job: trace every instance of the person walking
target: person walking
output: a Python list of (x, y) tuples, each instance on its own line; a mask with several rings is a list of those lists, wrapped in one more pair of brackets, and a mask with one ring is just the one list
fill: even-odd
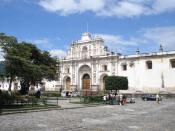
[(105, 94), (103, 97), (104, 104), (106, 104), (107, 98), (107, 96)]
[(156, 100), (159, 105), (159, 95), (157, 93), (156, 98)]
[(121, 93), (119, 98), (120, 102), (120, 105), (123, 105), (123, 95)]
[(123, 104), (126, 104), (126, 95), (123, 95)]

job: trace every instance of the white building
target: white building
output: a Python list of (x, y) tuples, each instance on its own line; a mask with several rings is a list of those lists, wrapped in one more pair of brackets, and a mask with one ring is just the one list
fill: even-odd
[[(7, 78), (0, 78), (0, 90), (8, 90), (9, 88), (10, 80)], [(11, 88), (11, 90), (19, 90), (20, 88), (20, 82), (18, 80), (14, 80), (12, 83)]]
[(107, 51), (107, 49), (104, 45), (103, 39), (98, 37), (93, 37), (88, 33), (84, 33), (81, 38), (81, 39), (72, 43), (69, 50), (67, 55), (60, 63), (60, 76), (58, 82), (56, 86), (65, 90), (93, 91), (104, 90), (104, 80), (106, 76), (116, 75), (117, 76), (124, 76), (128, 77), (129, 84), (129, 88), (126, 92), (146, 92), (144, 93), (150, 92), (155, 93), (163, 91), (170, 93), (175, 93), (175, 51), (164, 52), (163, 50), (154, 53), (142, 54), (137, 50), (135, 55), (131, 55), (125, 56), (119, 54), (115, 54)]

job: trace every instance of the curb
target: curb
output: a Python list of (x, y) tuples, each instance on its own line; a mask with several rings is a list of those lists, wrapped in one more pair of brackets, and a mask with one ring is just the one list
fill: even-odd
[(24, 113), (37, 112), (45, 111), (56, 110), (62, 110), (62, 108), (60, 107), (55, 108), (43, 109), (39, 109), (27, 110), (23, 110), (10, 112), (4, 112), (0, 113), (0, 115), (4, 115), (15, 114)]
[(69, 107), (65, 108), (67, 107), (63, 108), (61, 109), (73, 109), (84, 108), (91, 107), (104, 106), (102, 105), (86, 105), (88, 106), (84, 105), (86, 106), (74, 107)]
[(74, 109), (83, 108), (92, 107), (103, 106), (101, 105), (86, 105), (88, 106), (84, 105), (86, 106), (74, 107), (68, 107), (62, 108), (60, 107), (56, 108), (58, 107), (54, 108), (44, 109), (40, 109), (26, 110), (17, 111), (9, 112), (4, 112), (0, 113), (0, 116), (3, 115), (17, 114), (24, 113), (39, 112), (45, 111), (58, 110), (63, 110)]

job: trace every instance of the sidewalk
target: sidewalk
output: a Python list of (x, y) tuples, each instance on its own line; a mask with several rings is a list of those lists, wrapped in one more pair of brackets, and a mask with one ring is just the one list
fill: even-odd
[[(72, 109), (80, 108), (93, 107), (103, 105), (101, 104), (84, 104), (70, 103), (73, 102), (79, 102), (80, 100), (80, 98), (65, 98), (63, 99), (59, 99), (58, 102), (58, 107), (51, 107), (35, 108), (31, 109), (27, 108), (17, 109), (10, 109), (4, 110), (3, 108), (0, 112), (0, 115), (6, 115), (10, 114), (25, 113), (35, 112), (46, 111), (57, 110)], [(56, 103), (56, 101), (51, 100), (50, 102), (52, 103)]]
[(67, 98), (69, 99), (59, 100), (58, 103), (61, 107), (63, 109), (68, 109), (81, 108), (92, 107), (102, 105), (100, 104), (84, 104), (70, 103), (73, 102), (80, 102), (80, 98)]

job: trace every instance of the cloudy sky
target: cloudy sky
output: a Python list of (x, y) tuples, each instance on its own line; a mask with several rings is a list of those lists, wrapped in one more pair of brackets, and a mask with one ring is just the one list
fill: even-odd
[[(106, 44), (111, 51), (116, 51), (126, 55), (135, 53), (136, 48), (139, 48), (141, 52), (157, 52), (161, 43), (165, 50), (175, 50), (175, 0), (0, 0), (0, 32), (16, 36), (21, 41), (27, 41), (32, 42), (38, 46), (41, 49), (49, 51), (54, 56), (64, 56), (71, 42), (80, 38), (82, 33), (87, 31), (87, 24), (88, 26), (88, 31), (93, 35), (98, 35), (104, 38)], [(0, 59), (3, 57), (0, 51)]]

